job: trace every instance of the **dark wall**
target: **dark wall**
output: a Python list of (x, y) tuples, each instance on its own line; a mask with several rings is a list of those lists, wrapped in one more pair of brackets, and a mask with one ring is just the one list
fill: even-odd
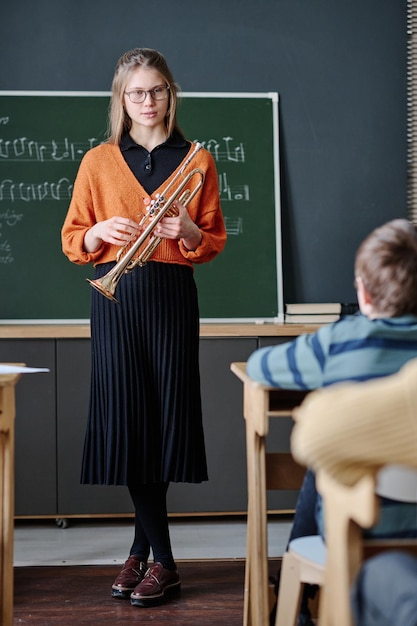
[(284, 301), (353, 301), (353, 255), (362, 238), (374, 227), (395, 217), (406, 217), (406, 49), (406, 0), (213, 0), (204, 3), (193, 0), (35, 0), (10, 0), (2, 3), (0, 26), (0, 90), (109, 90), (115, 62), (125, 50), (138, 46), (156, 47), (165, 54), (176, 79), (184, 91), (280, 92), (280, 132)]

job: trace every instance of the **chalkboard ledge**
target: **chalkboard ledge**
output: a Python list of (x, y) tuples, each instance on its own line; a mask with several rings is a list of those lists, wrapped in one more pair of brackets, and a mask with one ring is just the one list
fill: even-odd
[[(314, 332), (321, 326), (316, 324), (303, 325), (278, 323), (205, 323), (200, 325), (200, 337), (258, 337), (271, 336), (294, 337), (306, 333)], [(90, 324), (0, 324), (0, 339), (35, 338), (43, 339), (48, 338), (90, 338)]]

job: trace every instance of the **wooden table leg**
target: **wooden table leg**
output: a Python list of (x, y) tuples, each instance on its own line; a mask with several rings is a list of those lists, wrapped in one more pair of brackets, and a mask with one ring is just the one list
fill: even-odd
[(14, 387), (0, 387), (0, 623), (4, 626), (13, 626), (13, 546), (14, 536), (14, 420), (15, 412)]
[[(244, 626), (269, 626), (268, 546), (266, 469), (266, 440), (269, 429), (270, 417), (287, 417), (292, 409), (304, 399), (306, 392), (273, 388), (262, 385), (250, 379), (246, 372), (246, 362), (231, 363), (231, 371), (244, 383), (244, 392), (243, 413), (245, 417), (247, 468), (248, 501), (247, 524), (247, 548), (245, 578), (244, 611)], [(298, 489), (299, 471), (295, 473), (295, 481), (291, 480), (291, 489)], [(271, 471), (267, 477), (271, 488)]]
[(268, 558), (267, 535), (266, 477), (265, 472), (265, 441), (247, 422), (247, 448), (248, 480), (248, 502), (247, 541), (248, 548), (246, 566), (245, 581), (244, 626), (268, 626), (269, 622), (268, 587)]

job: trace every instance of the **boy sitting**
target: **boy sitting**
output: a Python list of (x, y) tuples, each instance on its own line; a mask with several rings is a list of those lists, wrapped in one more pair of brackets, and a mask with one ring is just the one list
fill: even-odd
[[(355, 282), (360, 314), (343, 318), (334, 324), (325, 325), (313, 334), (305, 334), (286, 344), (259, 349), (250, 356), (247, 363), (247, 373), (254, 380), (270, 386), (292, 389), (311, 390), (347, 381), (361, 382), (394, 374), (409, 360), (417, 357), (417, 228), (405, 219), (395, 219), (374, 230), (360, 245), (355, 258)], [(298, 499), (290, 539), (319, 533), (315, 515), (316, 507), (320, 500), (315, 489), (314, 473), (308, 470)], [(373, 534), (394, 535), (416, 535), (417, 520), (414, 506), (389, 500), (383, 503), (380, 523), (373, 530)], [(310, 624), (304, 601), (299, 624)]]

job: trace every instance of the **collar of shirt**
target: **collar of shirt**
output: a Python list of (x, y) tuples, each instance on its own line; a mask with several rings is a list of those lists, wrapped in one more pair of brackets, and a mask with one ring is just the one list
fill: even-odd
[(148, 194), (152, 193), (172, 174), (188, 153), (190, 144), (179, 133), (175, 132), (163, 143), (157, 146), (150, 152), (140, 145), (135, 142), (128, 133), (124, 133), (120, 142), (120, 148), (125, 161)]
[[(166, 140), (166, 141), (159, 145), (154, 148), (153, 152), (164, 147), (182, 148), (188, 145), (187, 141), (175, 130)], [(120, 142), (120, 148), (122, 152), (123, 152), (131, 148), (140, 148), (148, 153), (148, 151), (139, 144), (134, 141), (128, 132), (124, 132), (122, 136)]]

